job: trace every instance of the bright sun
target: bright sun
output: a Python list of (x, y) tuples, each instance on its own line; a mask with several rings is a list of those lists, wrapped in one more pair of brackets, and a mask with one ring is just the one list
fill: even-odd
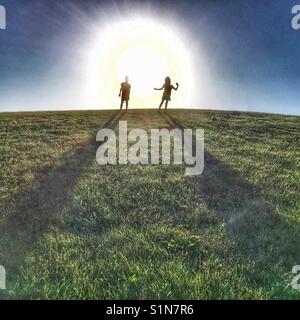
[(162, 81), (163, 77), (170, 74), (170, 70), (168, 62), (158, 49), (148, 44), (139, 44), (129, 48), (123, 53), (121, 55), (117, 63), (116, 67), (118, 79), (124, 78), (124, 75), (130, 75), (130, 80), (133, 85), (133, 96), (149, 98), (153, 95), (153, 87)]
[(133, 20), (117, 23), (110, 26), (100, 32), (92, 47), (87, 58), (85, 99), (88, 105), (99, 106), (110, 108), (119, 105), (118, 96), (120, 84), (124, 79), (128, 75), (132, 86), (132, 91), (130, 105), (133, 107), (143, 108), (148, 107), (156, 107), (160, 99), (160, 93), (154, 91), (153, 88), (162, 86), (165, 77), (170, 76), (173, 82), (179, 82), (180, 86), (180, 90), (174, 94), (174, 99), (173, 106), (184, 107), (189, 105), (193, 89), (194, 79), (193, 70), (190, 53), (184, 43), (176, 32), (165, 26), (154, 21), (145, 19)]

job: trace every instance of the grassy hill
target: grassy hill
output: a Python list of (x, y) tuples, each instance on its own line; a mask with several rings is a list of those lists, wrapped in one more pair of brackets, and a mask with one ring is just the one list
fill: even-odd
[[(300, 298), (300, 292), (291, 288), (289, 284), (294, 276), (291, 272), (293, 266), (300, 264), (300, 206), (299, 195), (300, 117), (232, 112), (173, 110), (161, 114), (156, 110), (130, 110), (125, 113), (114, 111), (0, 114), (0, 262), (7, 270), (7, 291), (0, 291), (1, 298), (60, 299), (127, 299), (131, 298), (166, 299), (243, 299)], [(130, 128), (203, 128), (205, 132), (205, 171), (201, 176), (189, 177), (184, 176), (184, 166), (99, 166), (95, 161), (97, 145), (95, 138), (97, 130), (106, 127), (116, 128), (120, 119), (127, 120)]]

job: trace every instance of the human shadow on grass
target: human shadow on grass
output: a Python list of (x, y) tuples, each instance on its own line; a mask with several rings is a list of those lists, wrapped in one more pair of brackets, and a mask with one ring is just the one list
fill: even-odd
[[(199, 197), (199, 202), (203, 202), (218, 215), (218, 223), (225, 226), (226, 235), (234, 244), (234, 254), (236, 258), (248, 262), (254, 262), (258, 272), (260, 268), (269, 269), (272, 274), (272, 268), (276, 266), (280, 271), (279, 278), (286, 273), (291, 272), (292, 267), (300, 262), (300, 256), (298, 248), (300, 241), (300, 229), (298, 224), (293, 224), (279, 214), (277, 208), (271, 203), (265, 199), (261, 190), (254, 186), (241, 176), (239, 172), (220, 160), (206, 149), (205, 152), (205, 168), (203, 174), (198, 177), (187, 177), (190, 181), (191, 185)], [(176, 128), (185, 129), (178, 119), (166, 112), (159, 113), (172, 128)]]
[[(80, 178), (89, 168), (95, 160), (96, 150), (99, 144), (96, 140), (96, 135), (94, 135), (86, 141), (73, 146), (73, 149), (62, 155), (58, 161), (58, 165), (54, 166), (46, 176), (37, 174), (32, 186), (11, 197), (11, 202), (16, 204), (13, 210), (8, 216), (0, 228), (0, 243), (1, 247), (0, 254), (0, 263), (2, 263), (7, 267), (14, 266), (22, 256), (26, 248), (31, 245), (34, 239), (48, 230), (57, 217), (69, 203), (70, 196)], [(118, 111), (104, 124), (103, 128), (115, 128), (125, 111)]]

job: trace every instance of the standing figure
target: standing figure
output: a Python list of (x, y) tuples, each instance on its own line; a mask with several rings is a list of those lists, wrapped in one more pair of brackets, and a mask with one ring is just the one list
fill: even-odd
[(120, 109), (122, 110), (124, 102), (126, 103), (126, 111), (128, 108), (128, 104), (130, 99), (131, 85), (129, 84), (129, 80), (128, 76), (126, 76), (125, 80), (126, 81), (122, 83), (121, 86), (119, 94), (119, 97), (121, 97), (121, 102)]
[(177, 91), (179, 87), (179, 85), (180, 84), (176, 83), (176, 87), (175, 87), (171, 84), (171, 80), (170, 77), (166, 77), (165, 80), (165, 84), (161, 87), (163, 88), (154, 88), (154, 90), (164, 90), (161, 103), (159, 107), (160, 110), (165, 102), (165, 109), (167, 109), (169, 101), (171, 101), (171, 94), (173, 89)]

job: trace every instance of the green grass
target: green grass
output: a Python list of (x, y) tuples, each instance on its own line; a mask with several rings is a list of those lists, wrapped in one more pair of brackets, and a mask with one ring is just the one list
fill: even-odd
[(0, 264), (7, 269), (7, 291), (0, 291), (0, 297), (4, 299), (257, 299), (300, 299), (300, 292), (288, 286), (293, 277), (292, 266), (300, 264), (300, 207), (299, 194), (300, 122), (299, 117), (259, 114), (210, 111), (173, 110), (161, 115), (155, 110), (131, 110), (122, 115), (122, 120), (127, 120), (130, 128), (169, 128), (174, 126), (205, 130), (205, 171), (201, 176), (189, 177), (184, 176), (184, 166), (98, 166), (95, 161), (97, 145), (95, 139), (97, 130), (107, 126), (116, 127), (120, 115), (111, 121), (117, 111), (0, 114)]

